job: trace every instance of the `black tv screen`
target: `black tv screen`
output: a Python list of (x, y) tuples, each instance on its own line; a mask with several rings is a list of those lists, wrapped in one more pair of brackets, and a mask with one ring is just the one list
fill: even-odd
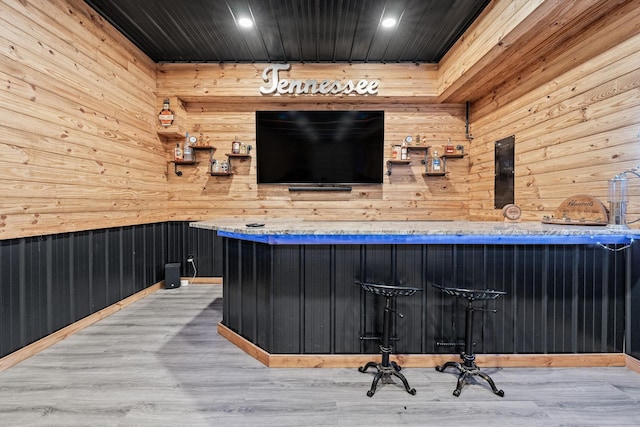
[(384, 111), (256, 111), (256, 159), (258, 184), (306, 184), (321, 185), (344, 184), (380, 184), (383, 180), (384, 156)]

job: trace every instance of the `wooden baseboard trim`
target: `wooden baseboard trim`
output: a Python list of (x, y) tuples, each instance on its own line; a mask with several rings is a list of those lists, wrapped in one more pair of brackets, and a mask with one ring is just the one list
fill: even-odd
[(223, 282), (221, 277), (198, 277), (194, 278), (192, 277), (188, 277), (184, 276), (186, 277), (181, 277), (181, 280), (188, 280), (190, 284), (222, 284)]
[(640, 360), (637, 359), (629, 355), (624, 355), (626, 356), (625, 361), (625, 366), (629, 369), (639, 374), (640, 374)]
[(230, 329), (225, 326), (221, 323), (218, 323), (217, 328), (218, 334), (219, 334), (238, 347), (243, 351), (260, 362), (267, 366), (270, 366), (270, 360), (271, 355), (267, 352), (254, 344), (243, 338)]
[(96, 312), (65, 327), (56, 331), (51, 334), (20, 349), (0, 359), (0, 372), (10, 368), (60, 341), (77, 332), (145, 297), (164, 287), (164, 281), (161, 281), (118, 302)]
[[(476, 361), (481, 367), (600, 367), (629, 367), (629, 359), (633, 359), (640, 373), (640, 362), (622, 353), (590, 353), (586, 354), (478, 354)], [(352, 355), (348, 354), (325, 355), (271, 354), (245, 339), (219, 322), (217, 332), (242, 350), (268, 367), (277, 368), (336, 368), (340, 367), (349, 368), (355, 368), (363, 365), (370, 361), (376, 361), (380, 358), (379, 354)], [(459, 354), (399, 354), (391, 356), (390, 360), (394, 361), (403, 367), (424, 368), (432, 368), (450, 360), (459, 360)]]

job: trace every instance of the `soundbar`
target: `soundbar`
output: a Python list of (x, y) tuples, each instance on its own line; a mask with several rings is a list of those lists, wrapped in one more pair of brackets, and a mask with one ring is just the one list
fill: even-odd
[(316, 186), (293, 186), (289, 187), (289, 192), (308, 191), (352, 191), (352, 187), (344, 185), (320, 185)]

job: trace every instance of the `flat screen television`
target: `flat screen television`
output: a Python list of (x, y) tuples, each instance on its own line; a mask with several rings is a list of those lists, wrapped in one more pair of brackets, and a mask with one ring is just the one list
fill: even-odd
[(256, 111), (256, 159), (258, 184), (282, 184), (332, 187), (338, 185), (367, 184), (379, 184), (383, 183), (384, 155), (384, 111)]

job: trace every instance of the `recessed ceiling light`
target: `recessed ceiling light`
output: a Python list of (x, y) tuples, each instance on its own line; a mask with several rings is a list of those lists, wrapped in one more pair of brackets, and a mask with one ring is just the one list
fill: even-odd
[(387, 28), (395, 26), (396, 22), (396, 19), (394, 18), (385, 18), (384, 20), (383, 18), (382, 25), (383, 27)]
[(249, 18), (243, 17), (238, 20), (238, 24), (243, 27), (247, 28), (252, 27), (253, 23), (251, 19)]

